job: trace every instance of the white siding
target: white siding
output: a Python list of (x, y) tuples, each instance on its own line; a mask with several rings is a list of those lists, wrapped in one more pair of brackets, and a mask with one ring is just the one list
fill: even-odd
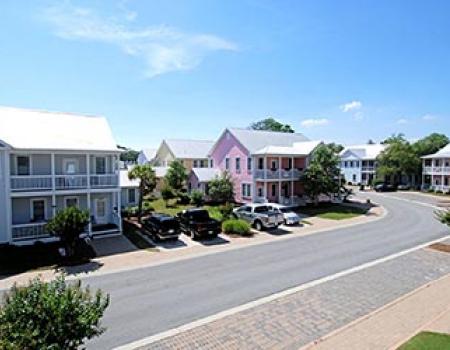
[(9, 234), (7, 233), (8, 227), (8, 222), (6, 205), (7, 203), (6, 182), (9, 178), (8, 174), (6, 174), (6, 152), (0, 149), (0, 243), (7, 243)]

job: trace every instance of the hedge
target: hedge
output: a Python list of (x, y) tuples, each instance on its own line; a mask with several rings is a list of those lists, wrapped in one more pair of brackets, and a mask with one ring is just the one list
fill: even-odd
[(236, 234), (242, 236), (247, 236), (251, 235), (251, 229), (249, 223), (243, 220), (239, 219), (231, 219), (224, 221), (222, 224), (222, 231), (227, 234)]

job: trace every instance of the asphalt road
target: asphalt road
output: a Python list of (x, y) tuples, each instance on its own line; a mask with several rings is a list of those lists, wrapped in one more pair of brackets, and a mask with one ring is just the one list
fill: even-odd
[(138, 270), (85, 278), (85, 282), (96, 288), (100, 288), (111, 294), (111, 304), (105, 315), (104, 322), (107, 330), (102, 336), (88, 343), (88, 349), (110, 349), (190, 322), (274, 293), (308, 282), (417, 245), (447, 235), (449, 230), (433, 218), (433, 209), (416, 203), (390, 198), (391, 194), (377, 195), (368, 194), (371, 198), (386, 207), (389, 212), (383, 219), (366, 224), (234, 250)]

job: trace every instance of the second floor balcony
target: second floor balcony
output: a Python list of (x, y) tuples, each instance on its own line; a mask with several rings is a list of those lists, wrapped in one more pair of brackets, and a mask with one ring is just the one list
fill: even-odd
[(254, 171), (255, 179), (268, 180), (299, 180), (303, 172), (302, 170), (298, 169), (258, 169)]
[(423, 169), (423, 173), (429, 175), (450, 175), (450, 166), (424, 166)]

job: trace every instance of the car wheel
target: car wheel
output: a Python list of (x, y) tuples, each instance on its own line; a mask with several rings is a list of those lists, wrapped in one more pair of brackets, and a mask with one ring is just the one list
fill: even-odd
[(255, 220), (254, 226), (257, 231), (261, 231), (263, 230), (263, 226), (261, 222), (262, 221), (257, 220), (256, 222)]

